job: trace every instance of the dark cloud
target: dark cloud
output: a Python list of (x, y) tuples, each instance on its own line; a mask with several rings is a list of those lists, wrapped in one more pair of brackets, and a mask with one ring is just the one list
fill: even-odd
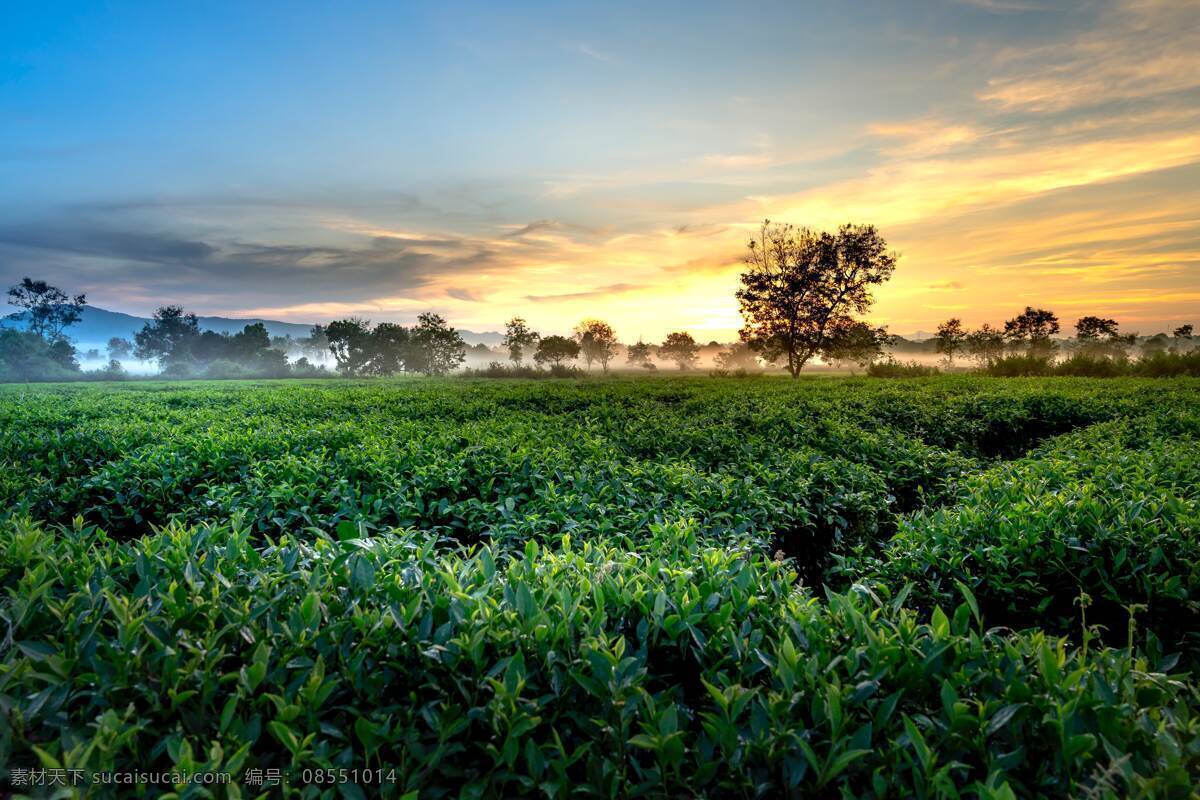
[(86, 291), (95, 302), (121, 304), (129, 286), (139, 287), (139, 294), (159, 302), (207, 302), (230, 308), (257, 305), (281, 306), (309, 302), (360, 302), (384, 296), (403, 295), (439, 279), (498, 266), (499, 254), (485, 242), (467, 239), (376, 236), (357, 246), (294, 244), (224, 240), (217, 236), (142, 230), (85, 221), (72, 222), (57, 221), (0, 228), (0, 279), (9, 284), (28, 274), (54, 281), (73, 291)]
[(33, 224), (0, 229), (0, 243), (21, 247), (70, 253), (103, 258), (115, 258), (133, 261), (151, 261), (170, 262), (203, 260), (216, 253), (216, 248), (203, 242), (180, 237), (172, 234), (114, 229), (102, 227)]
[(686, 224), (678, 226), (674, 230), (675, 234), (679, 236), (695, 236), (706, 237), (722, 233), (729, 229), (727, 226), (711, 224)]

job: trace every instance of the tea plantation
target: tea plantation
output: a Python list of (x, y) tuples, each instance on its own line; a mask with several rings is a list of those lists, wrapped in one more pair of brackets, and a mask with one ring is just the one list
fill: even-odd
[[(0, 762), (9, 781), (17, 768), (231, 772), (230, 785), (140, 786), (145, 795), (349, 797), (1191, 797), (1200, 763), (1200, 380), (940, 378), (901, 381), (670, 378), (563, 381), (432, 380), (11, 386), (0, 388)], [(249, 785), (248, 770), (280, 770), (281, 784)], [(134, 788), (90, 786), (77, 792), (128, 797)]]

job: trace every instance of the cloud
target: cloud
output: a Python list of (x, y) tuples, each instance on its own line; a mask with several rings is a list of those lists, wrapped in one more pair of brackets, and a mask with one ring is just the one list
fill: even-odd
[(446, 295), (452, 298), (466, 302), (477, 303), (485, 302), (486, 298), (476, 290), (468, 288), (453, 287), (446, 290)]
[(1008, 49), (998, 54), (996, 67), (1004, 73), (990, 79), (978, 98), (1008, 111), (1052, 112), (1118, 101), (1179, 93), (1200, 88), (1200, 27), (1194, 0), (1125, 0), (1103, 15), (1096, 27), (1066, 42), (1058, 42), (1027, 49)]
[(563, 44), (564, 49), (577, 53), (595, 61), (607, 64), (614, 63), (615, 59), (612, 55), (597, 48), (585, 42), (578, 41), (574, 42), (568, 42)]
[(899, 122), (879, 122), (868, 125), (867, 132), (874, 137), (891, 140), (893, 144), (883, 147), (883, 153), (894, 158), (919, 158), (942, 154), (976, 143), (983, 134), (978, 127), (963, 123), (928, 118)]
[(951, 0), (958, 4), (971, 6), (995, 13), (1010, 13), (1036, 11), (1058, 10), (1051, 7), (1041, 4), (1019, 0)]
[(0, 271), (9, 281), (28, 271), (69, 276), (63, 284), (84, 286), (92, 297), (103, 298), (109, 286), (139, 285), (145, 293), (167, 300), (224, 297), (278, 302), (281, 298), (299, 302), (319, 297), (326, 302), (352, 301), (417, 291), (448, 278), (476, 273), (499, 264), (503, 257), (483, 241), (452, 237), (413, 239), (380, 235), (355, 244), (303, 244), (229, 240), (217, 235), (208, 240), (195, 235), (133, 231), (114, 227), (57, 220), (0, 229)]
[(642, 285), (625, 283), (615, 283), (589, 290), (555, 294), (533, 295), (526, 295), (524, 299), (536, 303), (568, 301), (610, 296), (610, 295), (637, 291), (646, 287)]

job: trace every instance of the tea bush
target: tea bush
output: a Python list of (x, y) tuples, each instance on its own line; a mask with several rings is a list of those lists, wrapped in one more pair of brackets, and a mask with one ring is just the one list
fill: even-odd
[[(1124, 643), (1130, 615), (1172, 646), (1200, 654), (1200, 472), (1200, 443), (1193, 418), (1190, 432), (1167, 438), (1156, 431), (1154, 419), (1107, 423), (1061, 438), (1029, 458), (1002, 465), (970, 480), (963, 503), (923, 513), (901, 521), (899, 533), (882, 548), (848, 567), (856, 578), (873, 571), (885, 586), (899, 587), (911, 582), (917, 588), (914, 597), (930, 603), (952, 600), (964, 582), (973, 589), (989, 621), (1021, 627), (1037, 626), (1058, 632), (1078, 630), (1083, 610), (1091, 622), (1106, 626), (1109, 640)], [(1089, 595), (1085, 610), (1080, 608), (1080, 594)]]
[(967, 795), (1005, 797), (1109, 790), (1134, 794), (1185, 792), (1200, 749), (1200, 721), (1193, 712), (1194, 686), (1163, 673), (1161, 657), (1110, 650), (1084, 654), (1040, 633), (1007, 636), (980, 628), (969, 596), (923, 624), (913, 613), (861, 593), (832, 594), (820, 602), (797, 590), (788, 564), (765, 559), (751, 544), (706, 545), (690, 523), (653, 524), (639, 551), (564, 537), (551, 548), (439, 550), (437, 540), (410, 532), (336, 541), (323, 534), (258, 543), (248, 527), (171, 525), (153, 537), (119, 544), (86, 525), (52, 531), (16, 519), (2, 533), (7, 618), (14, 638), (0, 674), (8, 762), (37, 760), (70, 768), (109, 769), (127, 763), (185, 770), (277, 767), (297, 777), (307, 768), (380, 766), (398, 771), (391, 794), (570, 794), (579, 786), (607, 796), (760, 795), (838, 791), (862, 797)]
[[(0, 765), (94, 769), (288, 770), (289, 784), (272, 791), (300, 796), (852, 796), (861, 797), (1188, 796), (1200, 765), (1200, 698), (1189, 671), (1196, 663), (1200, 385), (1196, 381), (940, 378), (913, 380), (508, 379), (12, 386), (0, 390), (0, 602)], [(394, 768), (395, 783), (301, 786), (307, 769)], [(178, 786), (180, 796), (242, 796), (250, 788)]]

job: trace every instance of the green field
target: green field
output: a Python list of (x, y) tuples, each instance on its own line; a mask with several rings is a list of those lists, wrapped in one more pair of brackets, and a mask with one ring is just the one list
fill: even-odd
[[(0, 627), (0, 766), (104, 769), (283, 770), (283, 787), (187, 787), (182, 796), (464, 796), (863, 797), (1190, 796), (1200, 767), (1200, 698), (1193, 672), (1200, 661), (1200, 380), (938, 378), (924, 380), (788, 379), (432, 380), (0, 387)], [(360, 788), (317, 779), (336, 768), (384, 769)]]

